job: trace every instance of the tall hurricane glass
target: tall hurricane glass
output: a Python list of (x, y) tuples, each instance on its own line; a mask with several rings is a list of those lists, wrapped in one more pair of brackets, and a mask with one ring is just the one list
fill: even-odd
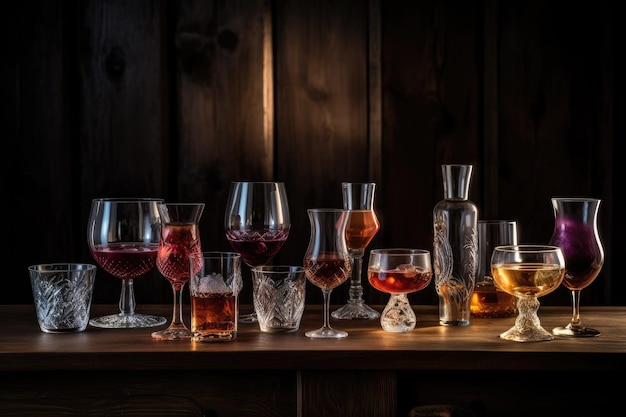
[(563, 285), (571, 291), (573, 311), (570, 321), (566, 326), (553, 328), (553, 333), (560, 336), (587, 337), (600, 336), (600, 331), (584, 326), (580, 317), (580, 294), (583, 289), (595, 281), (601, 270), (604, 260), (604, 253), (597, 229), (597, 218), (600, 200), (591, 198), (553, 198), (552, 202), (555, 218), (555, 226), (550, 243), (558, 246), (562, 249), (566, 265), (566, 270)]
[(163, 317), (135, 313), (135, 299), (132, 281), (154, 269), (159, 241), (160, 221), (157, 205), (164, 199), (146, 198), (133, 199), (111, 198), (92, 199), (87, 231), (87, 242), (95, 261), (101, 269), (121, 280), (122, 284), (119, 306), (120, 313), (94, 318), (89, 322), (92, 326), (106, 328), (137, 328), (158, 326), (168, 321)]
[(340, 308), (332, 312), (332, 317), (338, 319), (375, 319), (380, 317), (380, 313), (369, 306), (363, 301), (362, 272), (363, 258), (365, 249), (380, 229), (380, 225), (373, 206), (374, 201), (375, 183), (355, 183), (343, 182), (342, 186), (343, 208), (349, 210), (349, 219), (346, 231), (346, 241), (352, 264), (352, 273), (349, 290), (349, 298), (346, 304)]

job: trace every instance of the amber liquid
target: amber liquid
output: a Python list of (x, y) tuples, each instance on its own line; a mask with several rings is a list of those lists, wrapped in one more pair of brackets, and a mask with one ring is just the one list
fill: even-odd
[(424, 270), (420, 268), (411, 268), (408, 270), (400, 271), (398, 270), (384, 271), (373, 269), (368, 269), (368, 280), (371, 285), (378, 290), (387, 293), (393, 293), (397, 294), (414, 292), (424, 289), (430, 282), (432, 278), (432, 272)]
[(346, 231), (346, 242), (347, 246), (350, 251), (364, 251), (367, 246), (376, 234), (380, 228), (380, 225), (376, 215), (373, 210), (350, 210), (350, 215)]
[(483, 286), (481, 287), (475, 287), (470, 303), (470, 311), (474, 317), (485, 318), (496, 318), (513, 317), (517, 315), (516, 301), (516, 297), (501, 290), (494, 286)]
[(231, 292), (226, 293), (208, 294), (194, 292), (191, 296), (192, 309), (191, 328), (195, 339), (209, 338), (224, 339), (232, 339), (236, 338), (237, 330), (237, 319), (236, 296)]
[(565, 268), (555, 264), (533, 263), (525, 263), (523, 264), (513, 263), (500, 264), (492, 265), (493, 278), (496, 283), (503, 291), (520, 297), (529, 296), (533, 296), (540, 297), (551, 292), (561, 284), (565, 272)]

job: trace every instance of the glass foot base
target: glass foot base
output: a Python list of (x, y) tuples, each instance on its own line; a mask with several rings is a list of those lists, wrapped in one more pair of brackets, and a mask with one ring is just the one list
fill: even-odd
[(258, 323), (258, 318), (256, 312), (252, 312), (254, 313), (244, 314), (240, 314), (238, 317), (238, 322), (241, 323)]
[(331, 313), (331, 316), (336, 319), (346, 320), (357, 319), (376, 319), (380, 317), (380, 313), (375, 310), (369, 306), (365, 304), (363, 300), (349, 300), (347, 304), (336, 310)]
[(553, 335), (542, 327), (533, 327), (519, 328), (518, 326), (514, 326), (514, 327), (505, 332), (500, 335), (500, 338), (513, 341), (520, 342), (526, 342), (549, 341), (554, 339)]
[(328, 327), (323, 327), (316, 330), (306, 332), (305, 335), (310, 338), (332, 338), (336, 339), (341, 338), (348, 336), (348, 333), (344, 331), (338, 330)]
[(159, 316), (139, 314), (131, 314), (127, 315), (119, 314), (114, 314), (91, 319), (89, 323), (91, 326), (103, 328), (140, 328), (153, 327), (165, 324), (167, 319)]
[(406, 294), (391, 294), (390, 298), (381, 316), (380, 322), (383, 329), (388, 332), (400, 333), (412, 331), (416, 325), (416, 316), (410, 304)]
[(595, 337), (600, 335), (602, 333), (599, 331), (594, 329), (582, 327), (580, 328), (570, 327), (569, 325), (564, 327), (557, 327), (552, 330), (552, 333), (559, 336), (578, 337)]
[(164, 330), (153, 332), (151, 335), (153, 339), (158, 340), (188, 340), (192, 338), (193, 334), (190, 330), (185, 327), (181, 328), (177, 327), (175, 328), (169, 328)]

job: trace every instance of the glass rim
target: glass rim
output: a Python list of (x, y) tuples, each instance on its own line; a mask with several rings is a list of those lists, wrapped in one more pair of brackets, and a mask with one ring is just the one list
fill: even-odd
[(252, 181), (243, 180), (239, 181), (231, 181), (231, 184), (283, 184), (284, 186), (284, 182), (282, 181)]
[(94, 202), (126, 202), (130, 203), (137, 202), (164, 202), (165, 200), (164, 198), (156, 197), (142, 197), (138, 198), (114, 197), (107, 197), (103, 198), (95, 198), (91, 200)]
[(561, 247), (553, 245), (529, 244), (519, 244), (517, 245), (500, 245), (495, 247), (494, 251), (498, 250), (504, 252), (519, 252), (520, 250), (527, 253), (532, 253), (553, 252), (557, 250), (561, 252)]
[(28, 271), (43, 272), (53, 271), (58, 272), (85, 271), (95, 270), (98, 267), (94, 264), (75, 262), (60, 262), (58, 263), (47, 263), (35, 264), (28, 266)]
[(495, 219), (479, 219), (478, 222), (480, 224), (510, 224), (517, 223), (517, 220), (496, 219)]
[(376, 185), (376, 182), (370, 181), (358, 182), (344, 181), (340, 184), (345, 185), (349, 184), (356, 185)]
[(205, 203), (201, 202), (167, 202), (163, 201), (165, 202), (161, 202), (157, 203), (160, 205), (167, 206), (173, 206), (171, 207), (178, 206), (205, 206)]
[(392, 255), (413, 255), (426, 254), (430, 254), (430, 251), (425, 249), (400, 248), (399, 248), (381, 248), (377, 249), (372, 249), (369, 254), (376, 254), (381, 255), (379, 254)]
[(294, 265), (280, 264), (278, 265), (259, 265), (249, 268), (254, 272), (267, 272), (284, 273), (303, 272), (305, 271), (304, 267), (299, 265)]
[(228, 257), (237, 258), (241, 258), (241, 254), (237, 252), (231, 251), (202, 251), (204, 252), (194, 253), (189, 255), (189, 257), (213, 258), (214, 259)]
[(327, 212), (331, 213), (336, 212), (347, 212), (352, 211), (348, 209), (332, 208), (310, 208), (306, 210), (308, 211), (306, 212)]
[(602, 200), (601, 199), (589, 197), (552, 197), (551, 200), (554, 201), (576, 202), (599, 202)]

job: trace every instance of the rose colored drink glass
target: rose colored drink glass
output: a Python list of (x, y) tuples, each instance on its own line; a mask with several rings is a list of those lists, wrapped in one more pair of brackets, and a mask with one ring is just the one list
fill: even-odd
[[(192, 338), (192, 332), (186, 326), (182, 318), (182, 294), (185, 284), (189, 281), (191, 273), (197, 272), (201, 266), (200, 260), (190, 265), (190, 259), (194, 259), (202, 252), (200, 238), (199, 221), (205, 205), (201, 203), (180, 203), (176, 204), (159, 204), (158, 208), (161, 219), (161, 234), (156, 262), (158, 271), (171, 283), (173, 292), (173, 315), (171, 323), (166, 329), (152, 333), (152, 337), (158, 340), (173, 340), (188, 339)], [(190, 258), (193, 254), (194, 258)]]
[(324, 320), (322, 328), (305, 332), (306, 337), (315, 338), (342, 338), (348, 336), (347, 332), (330, 327), (330, 295), (333, 289), (345, 282), (351, 276), (351, 264), (345, 238), (345, 233), (349, 217), (349, 211), (338, 209), (307, 209), (311, 233), (309, 243), (304, 258), (304, 266), (307, 279), (313, 284), (321, 289), (323, 296), (323, 314)]
[(390, 294), (389, 300), (380, 317), (381, 326), (385, 331), (398, 333), (411, 331), (415, 328), (417, 319), (408, 299), (407, 294), (425, 289), (432, 280), (432, 269), (430, 251), (418, 249), (376, 249), (371, 251), (368, 268), (368, 282), (377, 290)]

